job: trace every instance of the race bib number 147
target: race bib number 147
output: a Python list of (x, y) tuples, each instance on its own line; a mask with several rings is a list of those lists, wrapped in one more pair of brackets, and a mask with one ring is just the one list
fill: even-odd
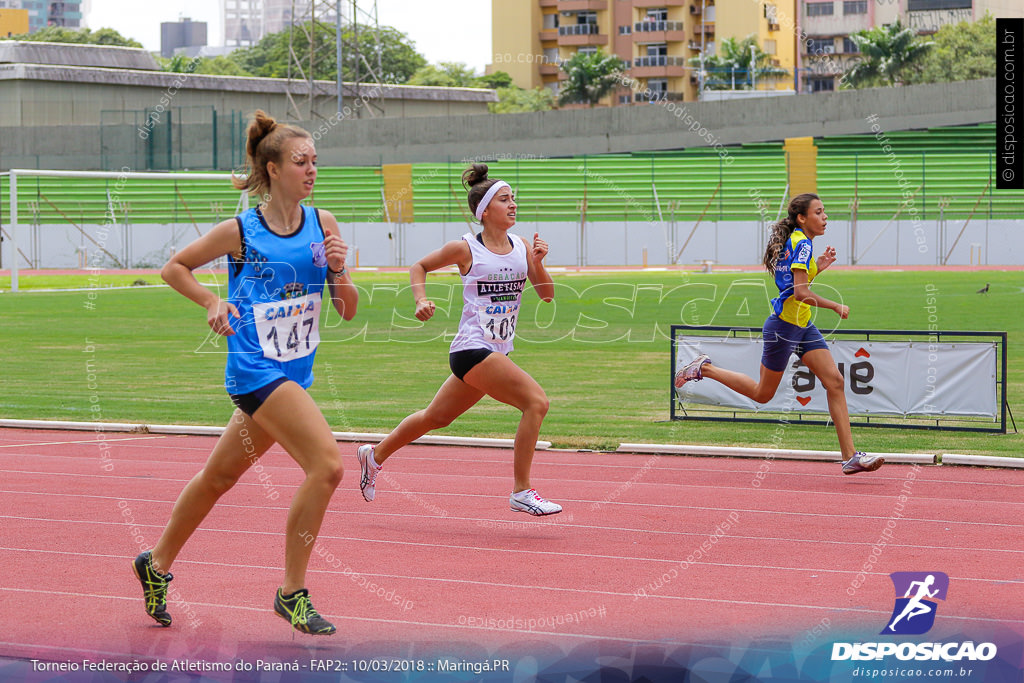
[(293, 299), (257, 304), (253, 306), (254, 317), (264, 357), (284, 362), (308, 356), (314, 352), (320, 340), (319, 331), (319, 322), (322, 300), (320, 292)]

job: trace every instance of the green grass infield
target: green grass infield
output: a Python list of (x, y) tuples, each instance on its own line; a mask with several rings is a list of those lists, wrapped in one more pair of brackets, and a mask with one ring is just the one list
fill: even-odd
[[(540, 435), (558, 447), (609, 449), (623, 442), (679, 443), (777, 448), (774, 424), (669, 421), (669, 327), (674, 324), (762, 326), (774, 288), (764, 273), (647, 272), (555, 273), (556, 297), (554, 304), (541, 303), (530, 289), (524, 297), (513, 359), (542, 385), (552, 404)], [(21, 277), (19, 294), (9, 292), (10, 278), (0, 278), (3, 385), (0, 414), (4, 418), (219, 425), (227, 422), (233, 407), (223, 390), (224, 341), (210, 337), (203, 310), (168, 288), (130, 286), (137, 281), (159, 285), (158, 274)], [(415, 320), (407, 275), (355, 272), (355, 281), (362, 290), (358, 317), (345, 323), (326, 305), (312, 391), (333, 430), (389, 432), (405, 415), (425, 407), (448, 374), (447, 351), (461, 311), (459, 280), (454, 274), (431, 275), (428, 291), (437, 304), (437, 315), (425, 325)], [(1019, 312), (1024, 293), (1024, 272), (883, 271), (842, 270), (823, 273), (814, 290), (851, 306), (850, 318), (842, 322), (830, 311), (815, 311), (821, 329), (927, 330), (929, 313), (937, 316), (940, 330), (1008, 331), (1008, 398), (1011, 409), (1024, 406), (1024, 320)], [(1024, 436), (854, 427), (856, 447), (869, 452), (944, 452), (1022, 456)], [(512, 438), (518, 421), (517, 410), (487, 398), (439, 434)], [(829, 426), (787, 425), (783, 448), (838, 450), (835, 431)], [(200, 281), (222, 283), (225, 277), (202, 272)], [(934, 312), (926, 310), (928, 296), (936, 296)], [(989, 282), (988, 294), (975, 293)]]

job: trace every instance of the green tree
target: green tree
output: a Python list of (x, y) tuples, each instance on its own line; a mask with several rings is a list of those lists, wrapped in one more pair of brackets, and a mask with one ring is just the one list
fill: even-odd
[(504, 71), (497, 71), (491, 74), (486, 74), (477, 78), (477, 87), (483, 87), (497, 90), (500, 89), (513, 87), (513, 77)]
[(477, 76), (472, 68), (463, 63), (451, 62), (441, 62), (436, 65), (428, 64), (417, 70), (408, 80), (406, 84), (413, 85), (441, 87), (487, 87), (479, 85)]
[(196, 73), (212, 75), (237, 76), (249, 76), (253, 75), (243, 69), (228, 55), (219, 55), (214, 57), (205, 57), (200, 59), (195, 70)]
[(108, 28), (101, 28), (94, 31), (87, 28), (76, 29), (64, 27), (50, 26), (29, 34), (12, 35), (8, 40), (103, 45), (141, 48), (142, 44), (132, 39), (125, 37), (114, 29)]
[(156, 60), (162, 71), (177, 73), (193, 73), (196, 71), (199, 58), (192, 59), (182, 54), (175, 54), (172, 58), (165, 58), (157, 55)]
[(163, 71), (178, 73), (194, 73), (212, 75), (235, 76), (249, 76), (253, 75), (245, 71), (234, 61), (228, 56), (221, 55), (214, 57), (207, 57), (189, 58), (184, 55), (178, 54), (168, 59), (160, 57), (155, 58)]
[[(336, 80), (336, 37), (334, 28), (323, 24), (308, 24), (291, 30), (291, 48), (301, 61), (303, 68), (308, 68), (312, 57), (312, 74), (315, 79)], [(289, 75), (289, 29), (263, 37), (254, 47), (237, 50), (229, 56), (244, 71), (255, 76), (283, 78)], [(383, 82), (401, 84), (406, 83), (415, 72), (426, 64), (425, 58), (416, 51), (413, 43), (405, 34), (390, 27), (381, 27), (379, 35), (380, 78)], [(378, 68), (378, 46), (376, 30), (363, 26), (358, 27), (358, 51), (349, 47), (356, 44), (354, 27), (349, 26), (342, 29), (345, 46), (342, 57), (343, 63), (342, 74), (345, 81), (355, 81), (357, 73), (364, 82), (371, 68), (376, 72)], [(290, 69), (294, 78), (303, 78), (293, 64)]]
[[(750, 90), (762, 79), (776, 79), (790, 75), (788, 71), (773, 64), (771, 56), (759, 48), (756, 36), (752, 34), (740, 41), (735, 38), (726, 38), (721, 41), (715, 55), (705, 57), (703, 61), (704, 75), (704, 89), (709, 90)], [(689, 65), (698, 67), (702, 65), (699, 57), (689, 58)]]
[(599, 48), (595, 53), (590, 54), (578, 52), (569, 59), (561, 63), (560, 67), (568, 76), (561, 86), (558, 104), (585, 103), (592, 107), (619, 85), (626, 66), (624, 61), (613, 55), (609, 55)]
[(888, 26), (880, 26), (860, 31), (851, 35), (850, 39), (857, 45), (861, 53), (861, 59), (846, 71), (841, 81), (842, 87), (847, 88), (873, 87), (881, 85), (901, 85), (913, 78), (926, 54), (932, 49), (934, 43), (917, 36), (913, 29), (906, 28), (898, 21)]
[[(410, 40), (406, 34), (391, 27), (381, 27), (379, 42), (376, 38), (375, 30), (368, 27), (360, 27), (359, 40), (359, 54), (350, 53), (343, 55), (344, 73), (345, 80), (355, 80), (356, 69), (354, 68), (357, 59), (365, 59), (377, 70), (376, 51), (379, 45), (382, 71), (381, 78), (384, 83), (405, 84), (416, 71), (427, 63), (425, 57), (416, 51), (414, 41)], [(367, 74), (367, 69), (364, 62), (359, 70), (360, 74)], [(347, 35), (351, 36), (351, 30), (346, 28)]]
[(495, 89), (513, 87), (513, 79), (509, 74), (503, 71), (478, 76), (473, 69), (464, 63), (454, 62), (441, 62), (436, 65), (429, 64), (418, 69), (406, 84), (413, 85), (440, 87), (465, 87)]
[(525, 89), (514, 86), (497, 88), (497, 94), (500, 102), (488, 104), (489, 111), (496, 114), (544, 111), (552, 109), (555, 104), (555, 97), (550, 89), (541, 87), (530, 89)]
[(934, 45), (921, 59), (918, 71), (909, 75), (905, 83), (930, 83), (992, 78), (996, 77), (996, 20), (990, 13), (986, 12), (985, 16), (976, 22), (967, 21), (942, 26), (932, 37)]

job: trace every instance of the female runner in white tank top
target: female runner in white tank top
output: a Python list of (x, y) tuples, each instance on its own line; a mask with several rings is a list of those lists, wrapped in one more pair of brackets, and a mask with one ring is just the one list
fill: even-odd
[(510, 186), (503, 181), (487, 178), (487, 165), (475, 164), (462, 175), (468, 190), (469, 207), (484, 228), (478, 235), (467, 234), (426, 255), (411, 268), (411, 284), (416, 303), (416, 318), (424, 322), (432, 317), (436, 306), (425, 294), (426, 272), (457, 264), (463, 279), (464, 305), (458, 332), (451, 346), (450, 363), (453, 374), (444, 383), (427, 408), (408, 416), (379, 445), (363, 445), (356, 451), (361, 469), (360, 489), (366, 502), (375, 499), (375, 479), (385, 460), (397, 450), (431, 430), (444, 428), (486, 395), (523, 411), (514, 443), (514, 484), (510, 498), (510, 509), (536, 515), (558, 514), (562, 507), (539, 496), (530, 483), (531, 465), (540, 428), (550, 402), (537, 382), (510, 359), (522, 292), (527, 278), (543, 301), (550, 302), (554, 294), (553, 282), (542, 264), (549, 245), (535, 233), (532, 247), (521, 237), (508, 234), (516, 219), (516, 204)]

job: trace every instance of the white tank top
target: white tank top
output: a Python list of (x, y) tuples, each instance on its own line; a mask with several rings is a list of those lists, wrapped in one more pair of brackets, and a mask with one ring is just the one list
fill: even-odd
[(468, 273), (462, 276), (464, 305), (458, 331), (451, 345), (452, 352), (474, 349), (485, 349), (506, 354), (512, 351), (515, 328), (518, 319), (522, 293), (527, 277), (527, 260), (526, 245), (520, 237), (508, 234), (513, 250), (503, 255), (495, 254), (485, 247), (480, 239), (468, 232), (461, 238), (468, 242), (472, 256), (472, 265)]

